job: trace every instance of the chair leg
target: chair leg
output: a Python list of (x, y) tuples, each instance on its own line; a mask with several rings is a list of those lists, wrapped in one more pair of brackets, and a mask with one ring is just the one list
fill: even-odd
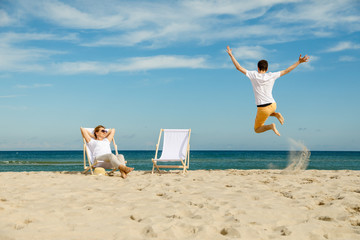
[(154, 173), (155, 166), (157, 170), (161, 175), (161, 172), (157, 164), (155, 163), (153, 163), (153, 167), (152, 174)]
[(183, 174), (185, 174), (186, 170), (186, 161), (185, 163), (182, 159), (181, 162), (183, 166)]
[(86, 171), (83, 171), (84, 174), (90, 170), (92, 176), (94, 174), (93, 171), (93, 170), (98, 162), (96, 161), (92, 164), (88, 166), (90, 167), (86, 167), (88, 168), (84, 170)]
[(82, 173), (82, 174), (86, 174), (91, 168), (91, 166), (87, 167)]
[(152, 174), (154, 174), (154, 172), (155, 166), (156, 168), (159, 172), (160, 174), (160, 169), (158, 167), (156, 163), (156, 161), (152, 160), (153, 162)]
[(115, 171), (119, 169), (112, 169), (111, 171), (107, 173), (109, 175), (107, 176), (112, 176)]

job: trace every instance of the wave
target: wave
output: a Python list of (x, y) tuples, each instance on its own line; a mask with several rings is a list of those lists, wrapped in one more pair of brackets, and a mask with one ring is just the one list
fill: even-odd
[(24, 161), (8, 160), (3, 161), (5, 160), (1, 161), (0, 160), (0, 165), (80, 165), (83, 163), (75, 162), (60, 162), (48, 161), (50, 162), (44, 161)]
[(307, 166), (308, 166), (311, 153), (308, 149), (302, 142), (289, 138), (290, 146), (289, 158), (287, 167), (282, 171), (285, 172), (292, 172), (297, 171), (306, 170)]

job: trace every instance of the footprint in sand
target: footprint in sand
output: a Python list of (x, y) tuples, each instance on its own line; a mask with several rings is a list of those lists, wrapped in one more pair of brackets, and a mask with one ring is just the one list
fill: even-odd
[(239, 232), (234, 228), (230, 227), (231, 228), (223, 228), (220, 232), (220, 234), (224, 236), (230, 237), (234, 238), (232, 237), (240, 238), (241, 236)]
[(275, 227), (274, 231), (279, 232), (280, 232), (281, 236), (289, 236), (291, 233), (291, 231), (287, 228), (285, 226), (281, 226), (276, 228)]
[(147, 237), (156, 238), (157, 236), (157, 235), (151, 226), (147, 226), (149, 227), (145, 227), (143, 230), (143, 234)]
[(330, 221), (334, 220), (330, 217), (326, 216), (322, 216), (318, 217), (318, 220), (325, 221)]
[(172, 215), (165, 216), (168, 218), (177, 219), (181, 219), (182, 217), (174, 214)]
[(130, 219), (134, 221), (140, 222), (143, 220), (140, 218), (136, 217), (132, 215), (131, 214)]
[(163, 198), (167, 200), (172, 199), (172, 197), (165, 193), (160, 193), (156, 194), (156, 195)]

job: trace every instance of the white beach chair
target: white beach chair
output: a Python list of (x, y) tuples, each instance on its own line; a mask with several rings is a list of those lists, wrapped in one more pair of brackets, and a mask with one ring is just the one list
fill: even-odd
[[(110, 163), (101, 161), (95, 161), (97, 160), (93, 159), (93, 155), (89, 147), (88, 146), (86, 141), (84, 137), (83, 140), (83, 150), (84, 166), (84, 170), (82, 173), (84, 174), (88, 172), (90, 169), (90, 171), (93, 176), (93, 169), (97, 167), (101, 167), (105, 169), (113, 169), (107, 174), (110, 174), (117, 170), (115, 168), (114, 170), (112, 166)], [(117, 144), (116, 146), (115, 139), (113, 138), (112, 142), (114, 146), (115, 154), (116, 155), (118, 155)], [(91, 133), (94, 134), (94, 128), (83, 128), (85, 129)], [(109, 131), (109, 129), (105, 129), (108, 131)], [(89, 161), (86, 161), (86, 157), (87, 159)]]
[[(160, 132), (158, 142), (156, 146), (156, 151), (155, 156), (152, 160), (153, 164), (152, 172), (153, 174), (155, 168), (160, 172), (160, 168), (178, 168), (183, 169), (183, 173), (185, 173), (189, 167), (190, 139), (191, 129), (161, 129)], [(161, 157), (157, 158), (161, 136), (164, 131), (163, 143)], [(181, 162), (181, 165), (158, 165), (164, 162)]]

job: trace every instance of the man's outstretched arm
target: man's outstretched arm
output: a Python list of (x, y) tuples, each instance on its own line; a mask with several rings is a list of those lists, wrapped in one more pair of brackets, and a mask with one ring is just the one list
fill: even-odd
[(301, 53), (299, 59), (299, 60), (295, 63), (289, 67), (287, 69), (280, 72), (280, 76), (283, 76), (288, 73), (295, 69), (298, 65), (304, 62), (307, 62), (309, 60), (309, 56), (305, 55), (304, 57), (301, 57)]
[(232, 53), (232, 51), (229, 46), (227, 46), (227, 50), (226, 51), (229, 55), (231, 59), (237, 70), (238, 70), (244, 74), (246, 75), (247, 71), (247, 70), (240, 65), (235, 58)]

